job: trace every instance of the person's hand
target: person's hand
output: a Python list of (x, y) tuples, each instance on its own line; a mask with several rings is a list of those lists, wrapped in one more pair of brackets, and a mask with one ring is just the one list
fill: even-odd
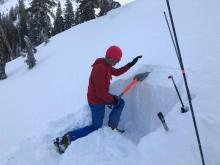
[(115, 109), (122, 107), (123, 109), (125, 102), (124, 104), (124, 100), (120, 97), (115, 95), (113, 95), (114, 99), (114, 103), (113, 104), (114, 108), (117, 108)]
[(113, 95), (112, 94), (113, 99), (113, 102), (108, 105), (108, 108), (113, 109), (113, 107), (116, 107), (114, 106), (118, 105), (120, 98), (119, 96)]
[(132, 61), (128, 63), (128, 66), (131, 67), (135, 65), (140, 58), (142, 58), (142, 55), (141, 55), (139, 56), (138, 56), (132, 60)]
[(113, 95), (113, 100), (114, 98), (113, 104), (114, 106), (118, 104), (120, 97), (115, 95)]

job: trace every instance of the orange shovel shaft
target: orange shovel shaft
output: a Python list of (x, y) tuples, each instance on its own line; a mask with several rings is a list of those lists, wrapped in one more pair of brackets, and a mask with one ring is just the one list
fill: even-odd
[(120, 97), (125, 94), (128, 90), (134, 86), (138, 81), (137, 79), (134, 79), (123, 91), (120, 95)]

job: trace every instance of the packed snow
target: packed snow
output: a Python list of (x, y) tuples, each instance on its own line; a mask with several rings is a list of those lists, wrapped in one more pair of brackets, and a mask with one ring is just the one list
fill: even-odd
[[(143, 0), (137, 0), (110, 12), (105, 16), (74, 27), (53, 37), (47, 45), (41, 44), (36, 55), (37, 64), (33, 69), (28, 70), (23, 58), (21, 57), (7, 64), (6, 71), (8, 78), (0, 82), (0, 98), (1, 102), (0, 117), (0, 165), (46, 165), (50, 164), (57, 165), (68, 165), (72, 164), (87, 165), (95, 164), (100, 165), (116, 164), (121, 165), (153, 165), (198, 165), (202, 164), (196, 139), (191, 113), (180, 113), (180, 103), (171, 80), (166, 77), (173, 75), (185, 105), (189, 106), (182, 77), (181, 72), (163, 13), (167, 9), (165, 1)], [(220, 64), (219, 54), (220, 32), (219, 1), (213, 0), (208, 2), (204, 0), (196, 1), (182, 1), (172, 0), (171, 5), (188, 81), (206, 163), (208, 165), (220, 165), (220, 160), (219, 156), (220, 152), (219, 138), (220, 134), (220, 114), (219, 110), (220, 96), (220, 72), (219, 68)], [(106, 49), (112, 45), (119, 45), (123, 51), (123, 57), (121, 61), (116, 67), (121, 67), (138, 55), (142, 54), (143, 58), (132, 68), (122, 76), (113, 78), (111, 86), (111, 93), (118, 94), (129, 84), (135, 74), (150, 71), (150, 75), (143, 81), (138, 84), (123, 96), (126, 105), (123, 111), (119, 127), (127, 131), (123, 134), (112, 130), (105, 126), (83, 138), (77, 140), (72, 143), (63, 155), (59, 155), (55, 150), (52, 143), (54, 138), (62, 135), (70, 130), (91, 124), (91, 116), (86, 97), (88, 81), (92, 64), (96, 58), (104, 57)], [(164, 130), (157, 116), (160, 111), (164, 114), (169, 129), (168, 133)], [(107, 108), (105, 122), (107, 122), (109, 110)]]

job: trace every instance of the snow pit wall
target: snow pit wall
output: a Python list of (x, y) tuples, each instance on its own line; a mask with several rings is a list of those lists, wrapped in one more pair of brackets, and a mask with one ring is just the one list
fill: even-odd
[[(126, 135), (135, 142), (138, 143), (141, 138), (142, 137), (157, 129), (158, 127), (162, 126), (160, 121), (157, 115), (158, 112), (162, 112), (165, 117), (167, 113), (172, 110), (172, 109), (179, 101), (175, 90), (172, 83), (167, 78), (167, 73), (153, 72), (143, 82), (139, 82), (136, 86), (129, 90), (123, 97), (125, 101), (125, 106), (121, 118), (119, 125), (119, 128), (126, 130)], [(126, 80), (119, 80), (113, 83), (111, 88), (111, 93), (116, 94), (120, 93), (133, 79), (128, 79)], [(107, 110), (104, 123), (106, 124), (108, 120), (108, 116), (111, 110)], [(176, 85), (180, 86), (181, 82)]]

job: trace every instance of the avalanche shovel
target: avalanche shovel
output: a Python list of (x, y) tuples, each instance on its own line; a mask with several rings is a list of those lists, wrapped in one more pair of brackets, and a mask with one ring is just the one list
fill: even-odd
[(140, 82), (144, 80), (150, 73), (151, 72), (143, 72), (145, 73), (140, 73), (134, 76), (133, 80), (129, 83), (131, 84), (128, 84), (128, 85), (119, 96), (120, 97), (121, 97), (126, 93), (136, 84), (138, 83), (136, 82)]
[[(136, 82), (140, 82), (144, 80), (150, 73), (151, 72), (145, 72), (143, 73), (142, 73), (135, 75), (133, 79), (128, 85), (122, 92), (119, 96), (120, 99), (125, 93), (126, 93), (134, 86), (138, 83)], [(107, 106), (111, 109), (114, 107), (111, 105)]]
[(133, 79), (130, 83), (123, 91), (119, 96), (120, 97), (122, 97), (125, 93), (129, 92), (127, 91), (129, 90), (138, 82), (140, 82), (144, 80), (150, 73), (151, 72), (146, 72), (142, 73), (135, 75)]

